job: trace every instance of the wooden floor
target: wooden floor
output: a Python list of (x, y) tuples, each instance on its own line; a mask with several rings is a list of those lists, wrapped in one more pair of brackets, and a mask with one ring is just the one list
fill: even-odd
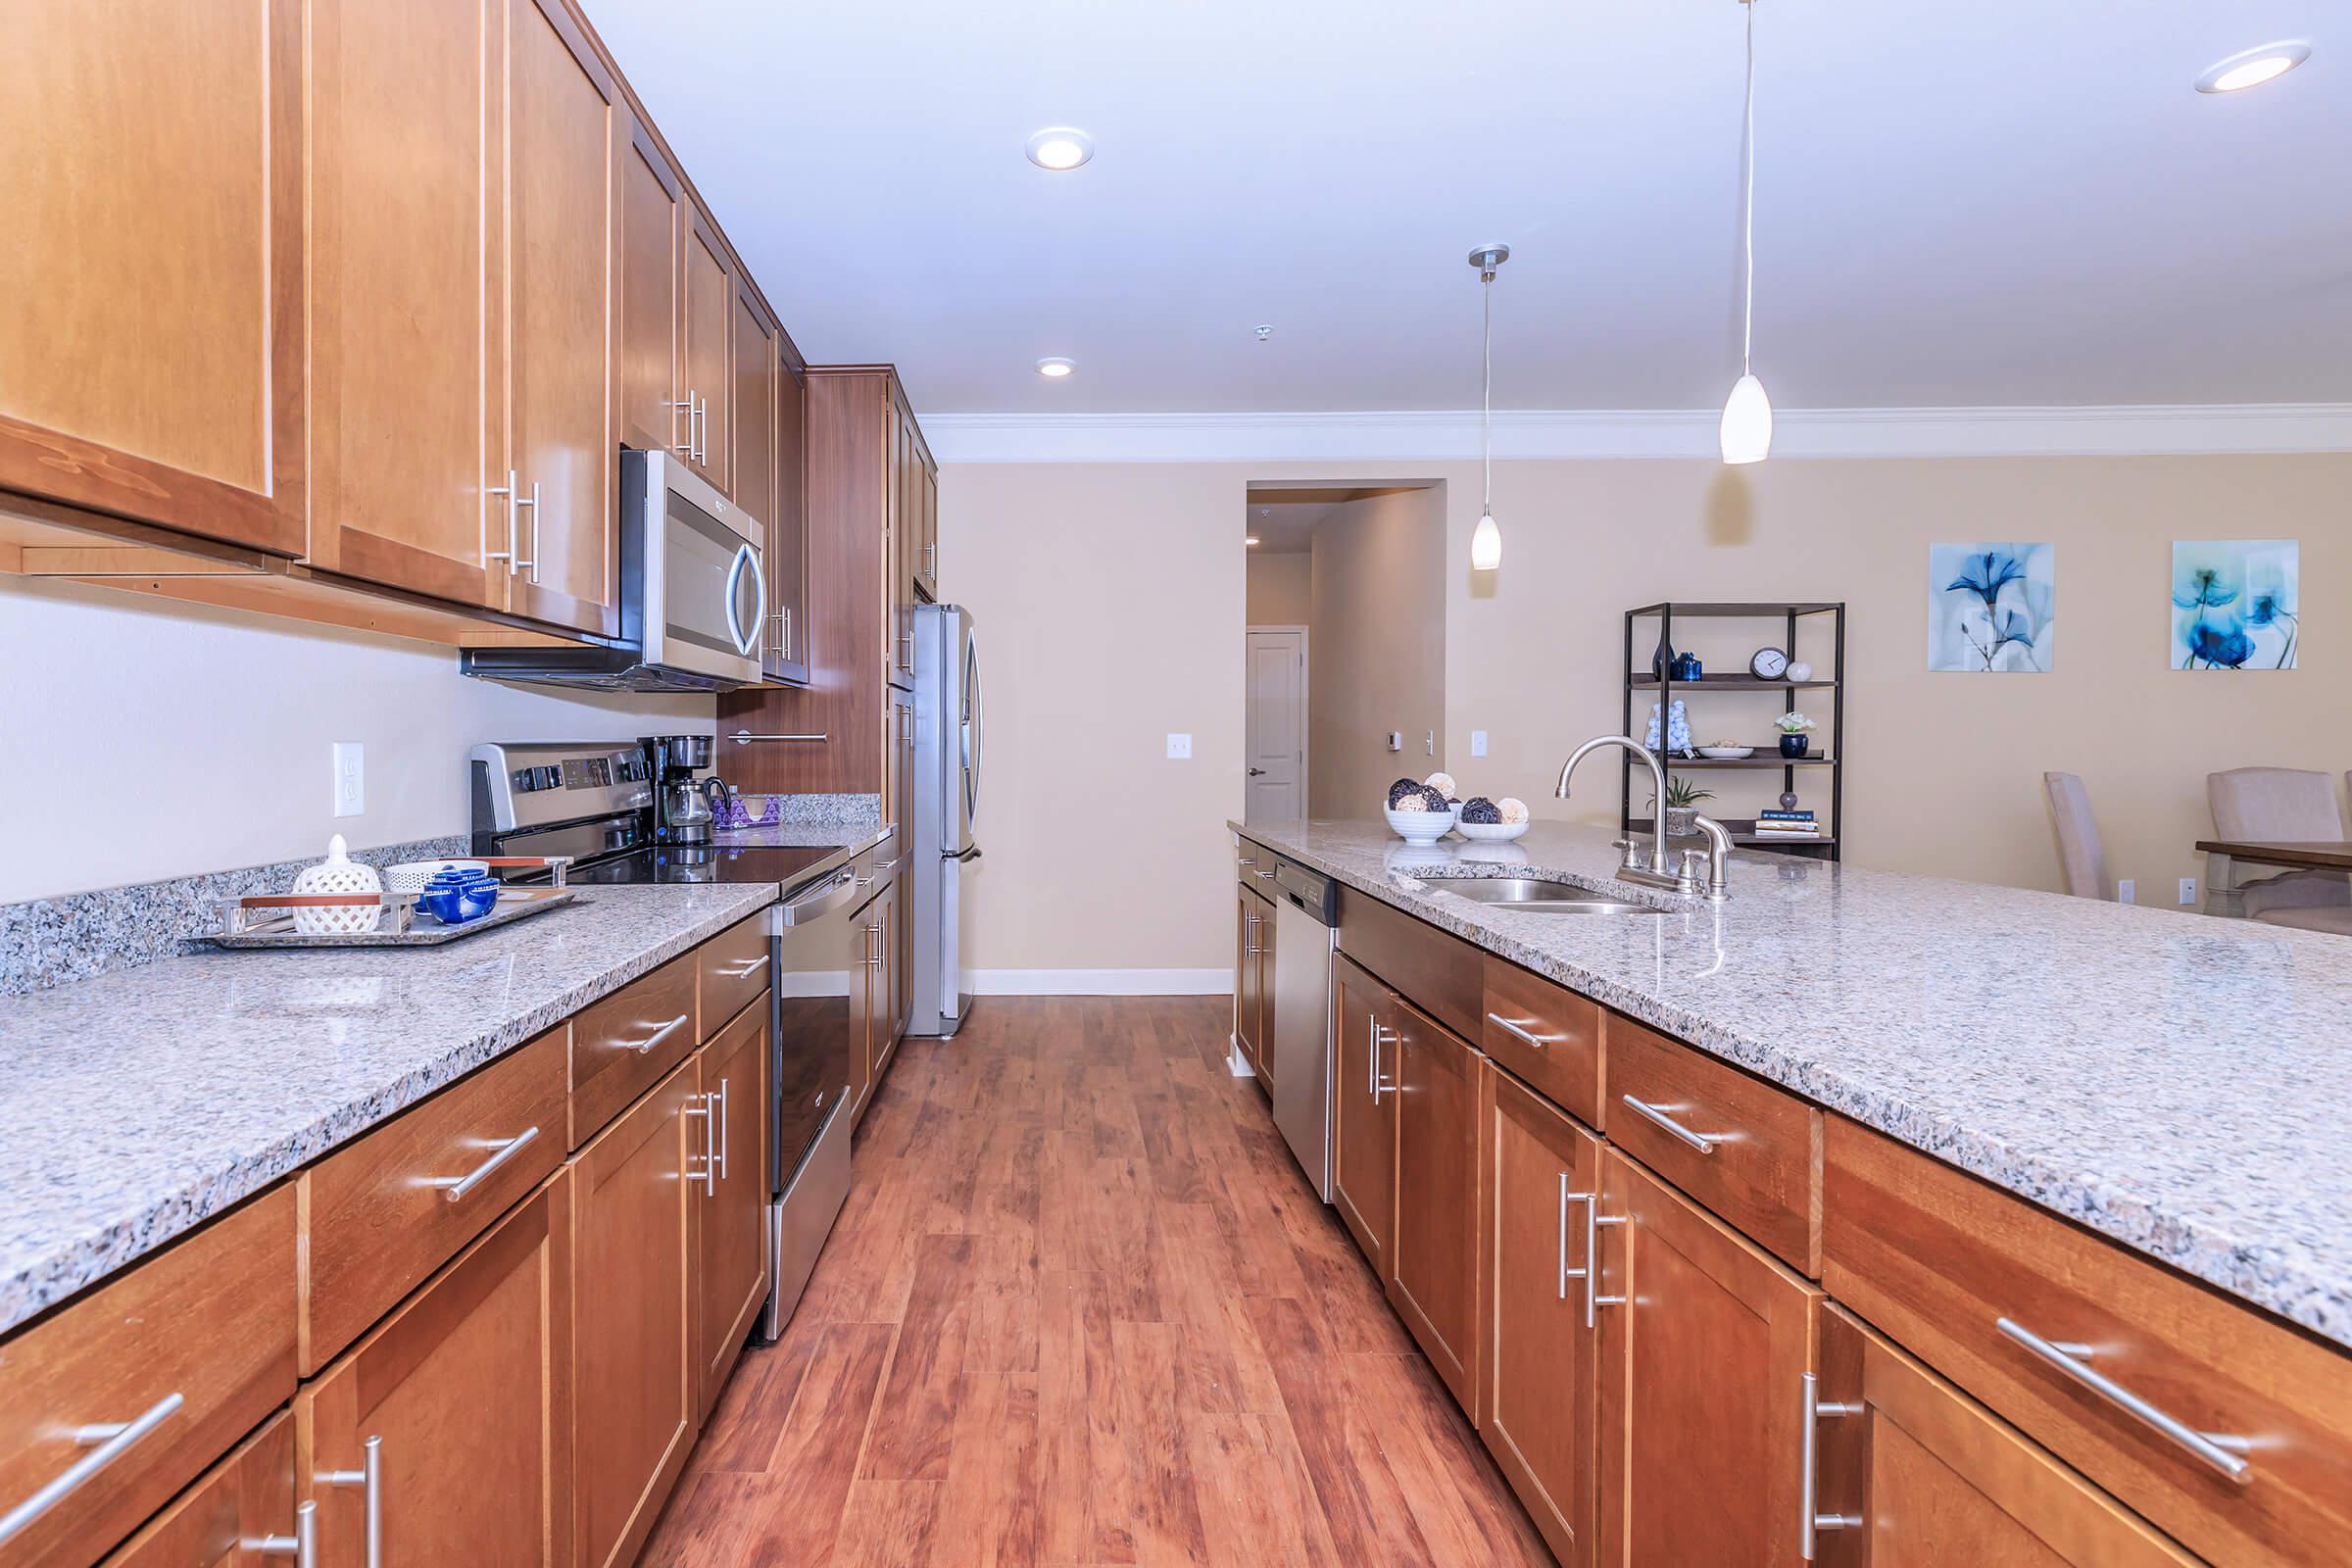
[(1254, 1085), (1224, 1072), (1230, 1001), (1209, 999), (985, 999), (954, 1043), (907, 1042), (858, 1135), (854, 1192), (783, 1343), (747, 1352), (642, 1560), (655, 1564), (890, 1565), (1394, 1565), (1550, 1564), (1544, 1547), (1443, 1387), (1417, 1353), (1335, 1214), (1312, 1198)]

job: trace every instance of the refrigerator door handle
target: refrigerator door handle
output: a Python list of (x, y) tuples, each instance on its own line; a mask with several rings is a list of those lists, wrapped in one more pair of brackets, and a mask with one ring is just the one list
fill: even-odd
[(968, 687), (968, 708), (964, 792), (965, 798), (965, 830), (967, 834), (976, 823), (979, 785), (984, 756), (984, 712), (983, 690), (975, 641), (967, 633), (965, 648), (965, 668)]

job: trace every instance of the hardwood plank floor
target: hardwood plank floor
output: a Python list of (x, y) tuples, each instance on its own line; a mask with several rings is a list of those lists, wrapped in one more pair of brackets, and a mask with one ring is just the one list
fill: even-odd
[(1551, 1564), (1544, 1546), (1442, 1385), (1412, 1346), (1334, 1212), (1313, 1199), (1254, 1084), (1225, 1073), (1228, 999), (989, 999), (953, 1043), (906, 1042), (857, 1139), (855, 1189), (782, 1344), (747, 1349), (642, 1560), (661, 1565), (1105, 1568)]

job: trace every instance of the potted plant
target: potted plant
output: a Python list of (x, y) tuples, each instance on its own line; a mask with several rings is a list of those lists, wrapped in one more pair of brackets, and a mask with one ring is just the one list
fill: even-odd
[(1816, 727), (1815, 722), (1800, 711), (1791, 710), (1779, 716), (1774, 722), (1782, 732), (1779, 743), (1781, 753), (1785, 758), (1795, 759), (1806, 756), (1809, 742), (1806, 732)]
[[(1688, 836), (1696, 832), (1696, 807), (1699, 802), (1713, 798), (1713, 791), (1693, 786), (1687, 778), (1668, 776), (1665, 807), (1665, 829), (1668, 836)], [(1652, 806), (1654, 811), (1657, 804), (1653, 799)]]

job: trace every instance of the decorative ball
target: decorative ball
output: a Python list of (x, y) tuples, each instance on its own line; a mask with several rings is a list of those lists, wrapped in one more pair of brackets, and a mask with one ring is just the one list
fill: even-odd
[(1486, 797), (1475, 797), (1462, 807), (1461, 820), (1466, 823), (1482, 825), (1500, 825), (1504, 819), (1498, 807)]
[(1496, 804), (1500, 820), (1506, 824), (1516, 824), (1526, 822), (1530, 819), (1530, 810), (1526, 804), (1516, 798), (1507, 797)]
[(1806, 662), (1793, 662), (1787, 665), (1785, 674), (1787, 679), (1797, 682), (1808, 681), (1813, 678), (1813, 667)]
[(1431, 774), (1423, 782), (1425, 788), (1435, 792), (1443, 798), (1450, 799), (1455, 797), (1457, 792), (1456, 782), (1451, 775), (1441, 770)]
[(1409, 778), (1398, 778), (1392, 783), (1387, 792), (1387, 804), (1390, 809), (1405, 809), (1401, 803), (1406, 794), (1417, 795), (1421, 793), (1421, 786), (1415, 781)]

